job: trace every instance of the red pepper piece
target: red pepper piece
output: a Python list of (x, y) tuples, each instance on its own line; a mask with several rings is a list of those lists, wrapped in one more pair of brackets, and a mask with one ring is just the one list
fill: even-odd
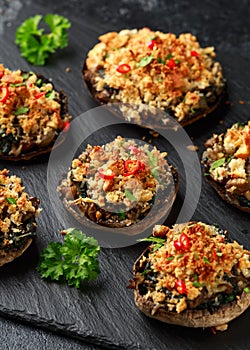
[(152, 40), (148, 42), (147, 45), (149, 49), (153, 50), (155, 46), (156, 48), (157, 46), (156, 40)]
[(44, 96), (45, 94), (46, 96), (46, 92), (41, 92), (39, 93), (34, 96), (36, 100), (37, 99), (38, 99)]
[(182, 233), (180, 236), (180, 242), (182, 246), (183, 251), (184, 250), (187, 250), (190, 246), (190, 241), (188, 237), (185, 233)]
[(105, 172), (104, 173), (103, 169), (99, 169), (99, 173), (100, 177), (106, 180), (110, 180), (114, 178), (115, 177), (115, 173), (110, 169), (109, 169)]
[(4, 74), (4, 70), (0, 71), (0, 80), (2, 78)]
[(63, 124), (63, 131), (67, 132), (68, 130), (69, 132), (70, 126), (70, 121), (65, 121)]
[(134, 175), (140, 168), (141, 167), (140, 162), (139, 160), (126, 160), (124, 164), (124, 165), (126, 172), (126, 173), (122, 174), (125, 176)]
[(120, 72), (118, 73), (124, 74), (128, 73), (131, 69), (130, 65), (125, 63), (126, 64), (122, 64), (118, 65), (117, 69), (116, 67), (117, 72)]
[(176, 63), (174, 59), (172, 58), (167, 62), (167, 66), (172, 69), (176, 67)]
[(9, 97), (10, 94), (8, 86), (6, 86), (1, 88), (0, 89), (0, 95), (2, 92), (2, 96), (0, 100), (1, 103), (5, 103)]
[(140, 165), (140, 170), (144, 170), (145, 168), (145, 164), (139, 161)]
[(182, 250), (182, 245), (180, 241), (178, 240), (174, 240), (174, 242), (173, 243), (176, 250)]
[(187, 293), (187, 289), (185, 283), (181, 280), (177, 280), (175, 284), (175, 288), (179, 294), (185, 294)]
[(192, 57), (197, 57), (200, 55), (195, 51), (191, 51), (190, 53)]
[(215, 261), (217, 257), (217, 254), (213, 249), (212, 254)]

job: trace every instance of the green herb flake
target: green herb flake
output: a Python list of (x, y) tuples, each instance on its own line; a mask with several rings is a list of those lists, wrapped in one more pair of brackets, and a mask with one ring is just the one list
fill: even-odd
[(164, 60), (159, 57), (157, 57), (157, 62), (162, 64), (165, 65), (166, 64), (166, 60)]
[(17, 28), (16, 33), (15, 43), (19, 46), (21, 51), (21, 55), (27, 59), (31, 63), (35, 65), (44, 65), (46, 61), (50, 54), (54, 53), (57, 49), (66, 47), (68, 44), (68, 35), (67, 31), (71, 24), (68, 19), (62, 16), (55, 14), (48, 14), (44, 16), (44, 21), (48, 26), (52, 32), (44, 34), (44, 28), (39, 28), (40, 23), (42, 19), (42, 15), (36, 15), (27, 19)]
[(36, 85), (36, 86), (40, 87), (42, 83), (42, 79), (40, 77), (38, 80), (37, 78)]
[(121, 208), (118, 212), (117, 210), (117, 213), (121, 218), (123, 220), (126, 218), (125, 213)]
[(125, 189), (125, 195), (129, 200), (133, 202), (138, 200), (136, 198), (128, 189)]
[(30, 110), (29, 107), (26, 107), (22, 106), (20, 107), (14, 112), (14, 116), (18, 116), (23, 114), (27, 114), (29, 111)]
[(51, 90), (47, 92), (45, 96), (46, 98), (50, 100), (54, 100), (55, 98), (55, 91)]
[(216, 252), (216, 254), (219, 258), (220, 257), (224, 254), (221, 252)]
[(14, 198), (9, 197), (5, 197), (5, 200), (10, 204), (16, 204), (16, 199)]
[(194, 252), (193, 254), (196, 260), (200, 259), (199, 258), (199, 256), (197, 252)]
[(176, 59), (175, 58), (175, 63), (178, 65), (180, 62), (180, 60)]
[(136, 65), (136, 67), (144, 67), (150, 64), (154, 58), (151, 54), (150, 56), (148, 56), (141, 58), (139, 62)]
[(225, 298), (225, 302), (227, 303), (232, 302), (235, 298), (236, 297), (232, 294), (231, 294)]
[(172, 261), (174, 258), (174, 256), (171, 256), (167, 258), (167, 261)]
[(203, 259), (206, 264), (210, 264), (210, 263), (207, 257), (204, 257)]
[(217, 168), (221, 166), (225, 163), (226, 159), (224, 158), (220, 158), (222, 159), (219, 159), (213, 162), (212, 165), (211, 165), (209, 170), (212, 171)]
[(64, 243), (51, 241), (48, 246), (42, 251), (38, 268), (38, 270), (42, 278), (58, 281), (64, 279), (69, 286), (73, 286), (79, 289), (82, 281), (90, 281), (96, 278), (100, 272), (99, 270), (98, 255), (100, 251), (100, 246), (98, 246), (98, 242), (92, 237), (87, 237), (82, 231), (73, 228), (67, 229), (64, 239)]
[(203, 287), (203, 284), (197, 281), (195, 282), (193, 282), (193, 286), (196, 287)]
[(178, 260), (184, 256), (184, 254), (180, 254), (177, 258), (177, 260)]
[(11, 84), (13, 83), (9, 84), (11, 87), (17, 87), (24, 86), (27, 84), (23, 83)]
[(169, 53), (166, 58), (166, 60), (168, 60), (172, 58), (173, 57), (171, 53)]
[(154, 35), (150, 37), (149, 40), (150, 41), (151, 40), (155, 40), (156, 39), (156, 35)]
[(195, 114), (193, 113), (195, 113), (195, 110), (192, 108), (190, 108), (191, 113)]
[(243, 290), (245, 291), (243, 292), (250, 293), (250, 288), (249, 287), (245, 287)]

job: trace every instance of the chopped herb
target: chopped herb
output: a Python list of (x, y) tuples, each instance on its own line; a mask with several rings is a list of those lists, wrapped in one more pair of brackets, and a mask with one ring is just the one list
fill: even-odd
[(232, 294), (231, 294), (225, 298), (225, 302), (227, 303), (232, 302), (235, 298), (236, 297)]
[(190, 108), (191, 113), (195, 114), (193, 113), (195, 113), (195, 110), (192, 108)]
[(196, 282), (198, 279), (198, 275), (196, 274), (195, 273), (193, 277)]
[(9, 197), (5, 197), (6, 201), (10, 204), (16, 204), (16, 199), (14, 198)]
[(216, 254), (219, 258), (220, 257), (224, 254), (221, 252), (216, 252)]
[(221, 166), (225, 163), (225, 158), (220, 158), (222, 159), (219, 159), (213, 162), (212, 165), (211, 165), (209, 170), (211, 171)]
[(36, 86), (40, 87), (42, 83), (42, 79), (40, 77), (36, 82)]
[(165, 239), (160, 238), (152, 236), (149, 237), (136, 240), (139, 242), (144, 242), (144, 241), (148, 242), (159, 243), (163, 245), (166, 241)]
[(140, 274), (145, 275), (147, 274), (151, 271), (149, 270), (145, 270)]
[(121, 218), (123, 221), (126, 217), (124, 212), (121, 208), (118, 212), (117, 210), (117, 213)]
[(243, 292), (250, 293), (250, 289), (247, 287), (246, 286), (243, 290), (245, 291)]
[(30, 76), (31, 75), (35, 74), (33, 72), (30, 72), (22, 74), (23, 80), (27, 80)]
[(127, 189), (125, 189), (125, 196), (131, 201), (137, 201), (136, 197)]
[(165, 65), (166, 64), (166, 60), (162, 60), (159, 56), (157, 59), (157, 62), (162, 64)]
[(174, 256), (171, 256), (167, 258), (168, 261), (172, 261), (174, 258)]
[(204, 173), (204, 176), (210, 176), (210, 173)]
[(155, 40), (156, 39), (156, 35), (154, 35), (150, 37), (149, 40), (150, 41), (151, 40)]
[(193, 286), (196, 287), (203, 287), (203, 284), (197, 281), (195, 282), (193, 282)]
[(159, 83), (163, 82), (163, 79), (158, 79), (157, 82), (159, 82)]
[(206, 264), (210, 264), (210, 263), (207, 257), (204, 257), (203, 259)]
[(30, 109), (27, 107), (22, 106), (18, 108), (14, 113), (15, 116), (17, 116), (28, 113)]
[(27, 84), (23, 83), (11, 84), (13, 83), (9, 84), (10, 86), (15, 87), (25, 86)]
[(178, 64), (180, 63), (180, 60), (175, 59), (175, 63)]
[(163, 239), (157, 237), (151, 236), (151, 237), (140, 239), (138, 239), (138, 242), (145, 242), (143, 241), (155, 243), (153, 250), (153, 252), (157, 250), (163, 246), (167, 240)]
[(173, 57), (171, 53), (169, 53), (166, 58), (166, 60), (168, 60), (172, 58)]
[(194, 252), (193, 254), (196, 260), (199, 259), (199, 256), (197, 252)]
[(180, 254), (177, 258), (178, 260), (184, 256), (184, 254)]
[(237, 123), (236, 123), (239, 128), (244, 128), (245, 127), (245, 123), (239, 122)]
[(156, 167), (158, 164), (158, 157), (152, 154), (154, 153), (147, 151), (146, 152), (148, 159), (149, 162), (151, 166)]
[(48, 100), (53, 100), (55, 97), (55, 92), (52, 90), (51, 90), (47, 92), (45, 96), (46, 96), (46, 98), (50, 99)]
[(144, 67), (148, 65), (152, 62), (153, 59), (154, 61), (154, 57), (150, 55), (151, 56), (147, 56), (140, 59), (140, 63), (139, 61), (136, 65), (136, 67)]

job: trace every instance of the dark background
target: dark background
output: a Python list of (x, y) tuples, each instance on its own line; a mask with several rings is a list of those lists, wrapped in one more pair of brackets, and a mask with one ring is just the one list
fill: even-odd
[[(86, 53), (96, 43), (98, 35), (108, 31), (147, 26), (155, 30), (177, 33), (190, 32), (197, 36), (202, 46), (216, 46), (217, 58), (222, 64), (227, 82), (228, 103), (223, 102), (219, 109), (208, 118), (202, 120), (185, 129), (198, 147), (199, 157), (204, 149), (204, 141), (214, 132), (221, 132), (234, 122), (249, 120), (250, 96), (250, 72), (249, 67), (250, 57), (250, 47), (249, 2), (245, 0), (217, 1), (172, 1), (154, 0), (88, 1), (72, 0), (38, 1), (0, 0), (0, 62), (11, 69), (34, 70), (52, 78), (56, 86), (65, 90), (69, 97), (69, 110), (74, 118), (96, 105), (89, 95), (82, 82), (81, 69)], [(80, 293), (65, 286), (58, 286), (41, 281), (35, 269), (40, 251), (51, 239), (58, 240), (60, 224), (51, 209), (46, 191), (46, 171), (48, 158), (44, 158), (27, 164), (13, 165), (2, 162), (1, 167), (7, 167), (14, 173), (22, 177), (27, 191), (38, 196), (41, 200), (43, 211), (38, 222), (39, 226), (37, 240), (22, 257), (8, 266), (1, 267), (0, 278), (0, 310), (1, 316), (0, 349), (99, 349), (95, 346), (87, 345), (84, 340), (90, 341), (107, 348), (180, 349), (249, 349), (250, 344), (249, 323), (249, 311), (230, 324), (228, 331), (215, 336), (208, 330), (192, 330), (163, 324), (146, 318), (137, 311), (133, 304), (133, 293), (126, 289), (128, 279), (132, 277), (132, 266), (134, 259), (143, 251), (143, 244), (122, 249), (103, 250), (100, 256), (101, 273), (96, 282), (87, 286)], [(33, 67), (20, 57), (20, 53), (14, 42), (16, 28), (28, 17), (39, 13), (57, 13), (68, 17), (72, 23), (69, 35), (69, 46), (53, 56), (45, 67)], [(219, 224), (224, 228), (228, 228), (230, 235), (250, 250), (249, 215), (240, 212), (224, 203), (204, 180), (199, 205), (193, 219)], [(71, 73), (66, 73), (66, 67), (71, 67)], [(79, 340), (72, 339), (78, 336)]]

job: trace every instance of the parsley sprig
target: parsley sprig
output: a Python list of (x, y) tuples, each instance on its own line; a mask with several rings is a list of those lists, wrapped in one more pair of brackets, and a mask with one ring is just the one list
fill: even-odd
[(51, 241), (48, 246), (43, 251), (41, 254), (38, 270), (42, 278), (48, 279), (56, 281), (65, 280), (69, 286), (73, 286), (79, 289), (82, 281), (90, 281), (96, 278), (99, 273), (99, 264), (97, 259), (100, 249), (96, 240), (92, 237), (88, 237), (78, 229), (71, 228), (66, 230), (66, 234), (64, 237), (64, 243)]
[(42, 15), (36, 15), (27, 19), (17, 28), (16, 33), (16, 38), (15, 43), (20, 46), (21, 51), (21, 55), (27, 59), (31, 63), (35, 65), (44, 65), (46, 61), (50, 54), (54, 53), (57, 49), (66, 47), (68, 44), (68, 35), (67, 30), (71, 25), (68, 19), (62, 16), (55, 14), (47, 14), (44, 18), (44, 22), (48, 25), (51, 31), (50, 33), (44, 34), (44, 28), (39, 28), (39, 25), (42, 19)]

